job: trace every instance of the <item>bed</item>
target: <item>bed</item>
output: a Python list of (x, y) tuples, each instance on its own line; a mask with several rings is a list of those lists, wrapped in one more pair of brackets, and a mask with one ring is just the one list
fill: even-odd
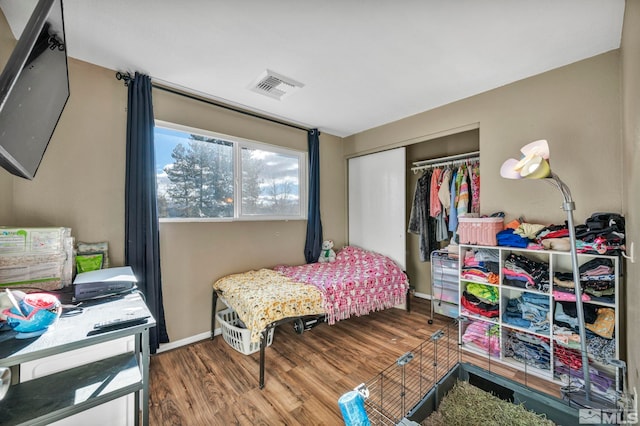
[(234, 310), (247, 329), (251, 330), (251, 342), (260, 342), (260, 388), (264, 388), (264, 358), (268, 332), (280, 324), (299, 320), (306, 317), (324, 315), (329, 326), (345, 319), (404, 304), (409, 311), (407, 294), (409, 287), (407, 276), (393, 260), (381, 254), (353, 246), (347, 246), (337, 253), (335, 263), (316, 263), (297, 266), (279, 265), (272, 269), (263, 269), (222, 277), (213, 283), (212, 317), (212, 340), (215, 328), (217, 299), (221, 298), (226, 305)]

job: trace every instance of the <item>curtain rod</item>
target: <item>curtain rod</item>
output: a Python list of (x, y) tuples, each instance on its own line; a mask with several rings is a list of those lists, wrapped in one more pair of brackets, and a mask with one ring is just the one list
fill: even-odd
[[(152, 83), (152, 88), (164, 91), (198, 101), (232, 111), (281, 125), (290, 127), (307, 132), (311, 130), (307, 128), (275, 119), (262, 115), (221, 103), (182, 91)], [(128, 86), (129, 82), (133, 77), (128, 73), (123, 73), (118, 71), (116, 74), (116, 79), (124, 81), (125, 86)]]
[(415, 173), (420, 170), (438, 166), (451, 164), (456, 163), (463, 163), (469, 160), (479, 160), (480, 151), (472, 152), (461, 154), (424, 160), (413, 162), (413, 166), (415, 166), (410, 169)]

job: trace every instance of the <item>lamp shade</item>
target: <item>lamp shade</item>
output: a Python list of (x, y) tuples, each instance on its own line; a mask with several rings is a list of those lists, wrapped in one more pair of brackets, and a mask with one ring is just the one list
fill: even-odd
[(549, 177), (550, 173), (550, 169), (548, 161), (542, 157), (537, 155), (532, 157), (525, 163), (520, 171), (520, 174), (523, 178), (538, 179)]
[(516, 167), (518, 165), (519, 161), (515, 159), (511, 158), (506, 160), (501, 167), (500, 171), (500, 175), (504, 178), (513, 179), (521, 179), (522, 177)]
[(512, 158), (505, 161), (501, 167), (500, 171), (500, 175), (504, 178), (514, 179), (527, 178), (539, 179), (549, 177), (551, 173), (549, 163), (549, 148), (546, 140), (537, 140), (526, 145), (521, 148), (522, 158), (518, 160)]
[(538, 155), (542, 157), (548, 161), (550, 152), (549, 153), (549, 148), (547, 140), (538, 140), (528, 144), (524, 146), (520, 150), (525, 157), (531, 155)]

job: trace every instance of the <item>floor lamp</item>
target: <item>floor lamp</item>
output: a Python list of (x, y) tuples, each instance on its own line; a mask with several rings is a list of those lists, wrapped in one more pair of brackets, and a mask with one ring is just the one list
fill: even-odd
[(591, 389), (588, 363), (586, 335), (579, 268), (577, 256), (575, 231), (573, 213), (575, 206), (569, 188), (556, 174), (551, 171), (549, 163), (549, 148), (546, 140), (539, 140), (530, 143), (521, 148), (522, 157), (520, 160), (508, 159), (501, 166), (500, 173), (503, 178), (514, 179), (544, 179), (561, 191), (564, 200), (562, 206), (567, 215), (567, 224), (569, 233), (571, 261), (573, 277), (580, 342), (584, 383), (586, 400), (590, 402)]

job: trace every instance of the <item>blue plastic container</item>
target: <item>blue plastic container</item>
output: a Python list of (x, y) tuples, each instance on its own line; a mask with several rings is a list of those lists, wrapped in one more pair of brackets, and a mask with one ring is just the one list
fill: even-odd
[(369, 426), (371, 425), (364, 406), (364, 400), (361, 394), (354, 390), (344, 394), (339, 398), (338, 403), (346, 426)]

